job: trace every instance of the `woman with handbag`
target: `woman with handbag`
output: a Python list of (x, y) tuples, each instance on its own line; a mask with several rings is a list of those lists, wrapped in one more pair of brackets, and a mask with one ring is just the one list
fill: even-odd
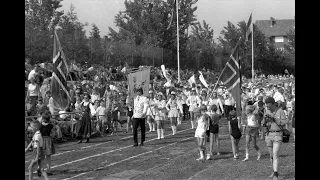
[(282, 127), (288, 123), (288, 120), (282, 108), (281, 107), (277, 107), (277, 103), (275, 102), (274, 98), (270, 97), (267, 97), (265, 101), (266, 107), (266, 113), (263, 120), (262, 119), (262, 124), (267, 127), (267, 131), (265, 139), (269, 152), (270, 156), (270, 160), (273, 167), (273, 172), (269, 177), (274, 179), (272, 180), (278, 180), (278, 173), (279, 157), (279, 153), (283, 139), (283, 135), (288, 131)]

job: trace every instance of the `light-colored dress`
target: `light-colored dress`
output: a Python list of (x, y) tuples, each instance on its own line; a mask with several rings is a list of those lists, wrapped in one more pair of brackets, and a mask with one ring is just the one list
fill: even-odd
[[(169, 99), (168, 104), (167, 102), (166, 107), (169, 112), (168, 111), (168, 115), (169, 119), (171, 117), (180, 117), (180, 114), (181, 113), (182, 114), (183, 112), (181, 103), (177, 102), (179, 101), (175, 99), (176, 100)], [(179, 110), (180, 112), (179, 114)]]
[(154, 110), (153, 115), (154, 113), (155, 119), (156, 121), (165, 120), (167, 118), (166, 114), (166, 110), (165, 105), (166, 107), (166, 101), (164, 100), (158, 101), (160, 100), (155, 100), (154, 106)]
[(192, 112), (196, 109), (196, 107), (200, 105), (201, 101), (199, 97), (196, 95), (191, 95), (191, 97), (190, 95), (186, 101), (186, 103), (187, 103), (189, 107), (189, 111)]
[(154, 113), (155, 99), (149, 98), (148, 101), (148, 106), (146, 115), (148, 116), (152, 116), (152, 113), (154, 115), (153, 111)]
[(201, 138), (205, 138), (206, 134), (206, 132), (208, 125), (208, 121), (206, 120), (204, 115), (202, 115), (198, 120), (197, 127), (195, 133), (195, 137)]

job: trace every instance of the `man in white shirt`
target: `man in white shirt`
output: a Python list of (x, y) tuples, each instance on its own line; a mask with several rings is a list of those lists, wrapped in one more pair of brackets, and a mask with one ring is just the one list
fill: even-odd
[(132, 146), (138, 146), (138, 142), (137, 133), (138, 126), (140, 126), (141, 132), (141, 141), (140, 146), (142, 146), (144, 145), (145, 137), (145, 119), (148, 105), (147, 101), (148, 101), (146, 97), (141, 95), (143, 94), (143, 92), (142, 88), (138, 88), (140, 89), (137, 89), (137, 96), (138, 97), (134, 98), (133, 120), (132, 121), (133, 129), (134, 145)]
[(38, 66), (35, 66), (33, 70), (31, 70), (28, 76), (28, 80), (29, 82), (31, 78), (35, 78), (36, 74), (37, 76), (38, 70)]

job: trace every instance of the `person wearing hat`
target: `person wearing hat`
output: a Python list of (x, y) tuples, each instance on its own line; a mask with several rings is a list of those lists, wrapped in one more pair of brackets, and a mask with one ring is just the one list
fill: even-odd
[(152, 113), (154, 112), (153, 108), (154, 110), (154, 94), (152, 90), (149, 91), (148, 103), (147, 114), (146, 113), (147, 118), (147, 122), (149, 126), (149, 132), (155, 131), (155, 126), (154, 115)]
[(265, 116), (261, 123), (268, 128), (267, 129), (267, 130), (265, 138), (266, 144), (268, 148), (271, 163), (273, 168), (273, 172), (269, 177), (273, 178), (275, 180), (279, 179), (278, 178), (279, 152), (281, 147), (283, 134), (282, 129), (288, 122), (288, 120), (285, 115), (284, 111), (280, 106), (279, 108), (277, 104), (274, 99), (275, 98), (269, 97), (265, 99), (266, 109)]
[(177, 118), (181, 117), (180, 116), (180, 112), (182, 114), (183, 112), (182, 105), (177, 101), (175, 92), (172, 91), (171, 94), (171, 96), (169, 100), (166, 105), (166, 109), (168, 110), (168, 116), (170, 119), (171, 126), (172, 130), (172, 134), (175, 135), (176, 133), (177, 122)]
[(133, 118), (132, 122), (133, 126), (133, 137), (134, 143), (133, 147), (138, 146), (138, 141), (137, 132), (138, 126), (140, 126), (141, 132), (141, 141), (140, 146), (142, 146), (144, 145), (145, 137), (145, 119), (147, 111), (148, 103), (148, 99), (144, 96), (143, 95), (143, 91), (142, 87), (139, 87), (136, 91), (137, 95), (134, 99), (133, 114)]
[(198, 95), (196, 95), (196, 91), (193, 87), (193, 91), (192, 89), (191, 94), (187, 99), (186, 102), (189, 107), (190, 117), (192, 129), (196, 128), (194, 127), (195, 123), (194, 111), (199, 105), (200, 107), (201, 101)]
[(163, 139), (164, 137), (164, 120), (166, 120), (166, 102), (163, 97), (164, 97), (163, 93), (162, 92), (158, 92), (154, 104), (154, 118), (156, 122), (157, 126), (157, 132), (158, 138), (156, 139)]
[(245, 148), (246, 152), (246, 156), (244, 160), (242, 161), (248, 161), (249, 159), (249, 151), (251, 140), (252, 140), (254, 147), (256, 150), (258, 155), (257, 160), (260, 160), (261, 154), (258, 147), (256, 142), (256, 138), (258, 135), (259, 123), (258, 121), (259, 117), (257, 113), (255, 113), (255, 106), (251, 105), (247, 105), (245, 108), (245, 117), (244, 115), (245, 120), (244, 132), (246, 141)]

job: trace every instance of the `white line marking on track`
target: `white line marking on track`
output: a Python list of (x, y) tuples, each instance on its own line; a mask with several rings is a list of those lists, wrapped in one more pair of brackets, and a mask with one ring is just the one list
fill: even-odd
[(64, 179), (62, 180), (67, 180), (71, 179), (84, 175), (88, 173), (93, 172), (97, 170), (99, 170), (115, 165), (125, 161), (127, 161), (134, 158), (138, 157), (145, 154), (151, 153), (153, 152), (164, 148), (178, 143), (179, 142), (181, 142), (195, 137), (188, 137), (190, 138), (186, 138), (181, 140), (177, 142), (172, 143), (165, 146), (160, 147), (150, 151), (139, 154), (122, 160), (117, 162), (114, 162), (106, 166), (100, 167), (90, 171), (82, 173), (72, 177)]
[[(51, 169), (62, 166), (70, 164), (81, 161), (91, 158), (99, 156), (113, 152), (117, 151), (131, 147), (133, 146), (131, 145), (129, 146), (127, 146), (113, 150), (98, 154), (90, 156), (83, 158), (73, 161), (72, 161), (58, 165), (52, 166)], [(158, 139), (156, 138), (152, 139), (151, 139), (147, 141), (145, 141), (145, 143), (148, 142), (153, 141)], [(181, 131), (178, 131), (177, 134), (188, 130), (191, 130), (191, 128), (187, 129)], [(171, 134), (167, 134), (169, 135), (165, 135), (165, 137), (172, 136), (174, 135)], [(33, 172), (36, 173), (36, 171)], [(192, 138), (194, 137), (189, 137)]]

